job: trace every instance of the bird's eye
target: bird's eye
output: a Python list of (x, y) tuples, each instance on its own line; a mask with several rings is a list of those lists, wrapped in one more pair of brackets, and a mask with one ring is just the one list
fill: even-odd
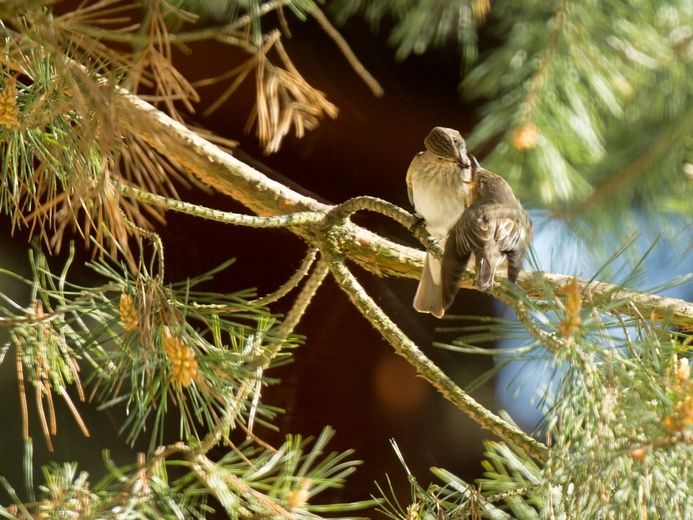
[(453, 138), (453, 143), (456, 144), (458, 143), (458, 139), (457, 138)]

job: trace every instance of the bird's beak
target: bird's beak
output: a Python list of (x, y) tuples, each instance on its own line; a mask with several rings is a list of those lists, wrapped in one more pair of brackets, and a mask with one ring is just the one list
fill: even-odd
[(468, 157), (464, 154), (460, 153), (458, 160), (459, 164), (465, 168), (470, 168), (471, 164)]
[(470, 189), (474, 189), (475, 187), (475, 183), (472, 181), (463, 181), (468, 187)]

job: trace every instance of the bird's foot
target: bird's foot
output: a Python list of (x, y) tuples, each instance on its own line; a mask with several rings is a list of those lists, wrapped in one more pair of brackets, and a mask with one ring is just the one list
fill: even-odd
[(416, 220), (412, 225), (409, 230), (414, 233), (420, 232), (420, 230), (425, 229), (426, 229), (425, 222), (424, 218), (418, 215), (416, 215)]
[(441, 246), (443, 241), (443, 238), (439, 238), (431, 237), (428, 240), (428, 248), (435, 248)]

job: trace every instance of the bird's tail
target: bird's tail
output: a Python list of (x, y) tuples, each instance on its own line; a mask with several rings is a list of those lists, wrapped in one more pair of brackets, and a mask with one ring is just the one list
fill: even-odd
[(427, 253), (425, 259), (424, 266), (421, 277), (413, 303), (413, 307), (419, 312), (426, 313), (430, 313), (439, 318), (443, 316), (445, 311), (442, 300), (441, 277), (441, 262), (429, 253)]
[[(471, 254), (468, 254), (462, 257), (458, 256), (457, 252), (451, 244), (451, 247), (446, 247), (443, 260), (442, 273), (442, 296), (443, 308), (446, 310), (451, 306), (459, 289), (459, 281), (469, 261)], [(454, 244), (454, 235), (451, 238)]]

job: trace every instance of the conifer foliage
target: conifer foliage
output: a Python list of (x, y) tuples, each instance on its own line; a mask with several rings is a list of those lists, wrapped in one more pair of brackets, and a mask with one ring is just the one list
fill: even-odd
[[(481, 105), (480, 121), (467, 141), (471, 150), (486, 150), (485, 166), (502, 172), (523, 201), (581, 233), (592, 229), (589, 246), (610, 248), (618, 236), (625, 245), (587, 279), (536, 270), (521, 274), (517, 286), (498, 279), (491, 294), (514, 311), (514, 320), (484, 317), (460, 332), (460, 339), (440, 347), (459, 353), (497, 356), (497, 368), (516, 360), (543, 364), (551, 379), (537, 396), (544, 418), (537, 432), (522, 432), (505, 413), (486, 409), (434, 364), (378, 305), (351, 270), (354, 263), (379, 276), (418, 277), (423, 251), (394, 243), (350, 221), (360, 211), (379, 212), (404, 227), (435, 255), (441, 252), (411, 214), (383, 200), (363, 196), (332, 207), (270, 179), (224, 150), (233, 143), (184, 124), (203, 88), (219, 81), (225, 89), (210, 113), (234, 95), (242, 84), (254, 87), (255, 104), (245, 116), (266, 153), (277, 153), (290, 131), (299, 137), (339, 114), (337, 108), (302, 76), (282, 42), (309, 17), (321, 26), (376, 95), (382, 91), (316, 2), (309, 0), (227, 0), (221, 1), (149, 0), (137, 5), (118, 0), (87, 0), (64, 12), (51, 0), (11, 0), (0, 4), (0, 213), (13, 227), (30, 229), (37, 240), (29, 251), (30, 277), (2, 269), (2, 277), (24, 283), (31, 297), (26, 303), (0, 293), (0, 323), (10, 339), (0, 350), (0, 363), (15, 366), (25, 452), (25, 492), (15, 493), (16, 483), (0, 478), (13, 503), (0, 505), (3, 518), (204, 518), (217, 513), (232, 518), (316, 518), (342, 516), (373, 506), (391, 518), (692, 518), (693, 512), (693, 381), (690, 367), (693, 327), (693, 303), (658, 295), (664, 287), (640, 290), (641, 268), (622, 259), (633, 247), (623, 234), (642, 221), (660, 228), (680, 259), (693, 252), (693, 102), (693, 6), (689, 1), (561, 2), (498, 0), (333, 0), (325, 9), (337, 25), (363, 15), (377, 31), (390, 26), (394, 60), (452, 45), (460, 52), (460, 95)], [(327, 277), (333, 278), (363, 317), (446, 399), (498, 438), (486, 443), (483, 479), (467, 483), (444, 468), (433, 468), (436, 484), (422, 486), (393, 442), (411, 483), (411, 502), (392, 495), (387, 475), (379, 481), (380, 496), (347, 503), (327, 503), (321, 493), (345, 485), (360, 462), (325, 448), (333, 432), (328, 426), (315, 440), (292, 434), (275, 447), (256, 436), (256, 423), (275, 428), (276, 410), (262, 401), (272, 368), (287, 362), (301, 341), (293, 331)], [(230, 264), (172, 283), (164, 276), (168, 259), (157, 231), (167, 210), (238, 226), (287, 229), (305, 242), (305, 258), (297, 270), (276, 292), (258, 297), (248, 290), (222, 294), (198, 289)], [(50, 448), (59, 428), (54, 402), (63, 401), (84, 436), (90, 433), (74, 400), (122, 416), (120, 433), (130, 445), (143, 440), (147, 448), (124, 467), (103, 454), (107, 477), (97, 483), (70, 461), (55, 462), (35, 475), (31, 452), (38, 441)], [(216, 78), (192, 82), (176, 69), (172, 49), (207, 40), (239, 50), (240, 62), (220, 68)], [(224, 212), (185, 202), (178, 189), (212, 189), (245, 205), (254, 215)], [(87, 285), (71, 275), (77, 246), (96, 253), (88, 265), (98, 283)], [(521, 342), (511, 349), (480, 349), (477, 345), (509, 336)], [(44, 251), (67, 252), (67, 263), (55, 272)], [(272, 304), (283, 297), (292, 303), (284, 316), (272, 312)], [(178, 437), (172, 443), (163, 432), (175, 423)], [(460, 284), (473, 288), (473, 273), (467, 272)], [(690, 273), (672, 283), (691, 284)], [(247, 440), (233, 444), (240, 431)]]

